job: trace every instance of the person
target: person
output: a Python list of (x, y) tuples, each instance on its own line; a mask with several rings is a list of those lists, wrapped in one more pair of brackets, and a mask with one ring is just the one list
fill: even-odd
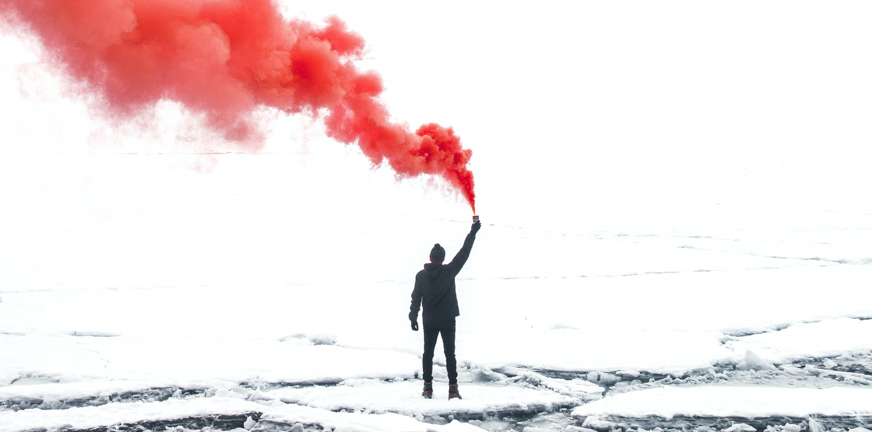
[(473, 224), (460, 250), (449, 264), (444, 264), (445, 250), (439, 243), (435, 244), (430, 253), (430, 263), (425, 264), (423, 269), (417, 273), (411, 303), (409, 316), (412, 330), (418, 331), (417, 313), (421, 307), (424, 330), (423, 377), (424, 382), (423, 397), (432, 398), (432, 364), (437, 338), (441, 333), (449, 381), (449, 400), (455, 398), (462, 399), (458, 390), (455, 351), (456, 317), (460, 315), (456, 292), (455, 278), (468, 259), (477, 233), (481, 227), (480, 220)]

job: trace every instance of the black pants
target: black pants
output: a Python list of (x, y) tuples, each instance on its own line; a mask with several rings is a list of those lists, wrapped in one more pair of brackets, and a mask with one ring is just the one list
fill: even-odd
[(453, 319), (424, 324), (424, 345), (423, 364), (424, 382), (432, 382), (433, 378), (432, 373), (434, 352), (438, 336), (441, 332), (449, 380), (449, 384), (457, 384), (457, 377), (455, 351), (455, 319)]

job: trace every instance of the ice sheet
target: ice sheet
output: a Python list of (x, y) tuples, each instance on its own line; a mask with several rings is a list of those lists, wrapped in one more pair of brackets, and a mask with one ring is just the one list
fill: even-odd
[(421, 431), (480, 431), (480, 429), (470, 425), (453, 422), (443, 426), (422, 423), (411, 417), (394, 414), (368, 414), (357, 412), (342, 413), (295, 405), (286, 405), (279, 402), (262, 404), (231, 397), (209, 397), (211, 398), (173, 399), (162, 402), (118, 404), (48, 411), (43, 410), (5, 411), (0, 413), (0, 432), (14, 432), (38, 428), (54, 429), (67, 426), (76, 429), (84, 429), (152, 421), (168, 420), (215, 415), (233, 415), (253, 413), (263, 413), (261, 419), (275, 422), (313, 424), (334, 429), (363, 431)]
[(63, 334), (36, 334), (23, 336), (0, 335), (4, 348), (0, 354), (4, 383), (8, 385), (18, 378), (26, 376), (42, 376), (61, 382), (99, 380), (148, 382), (152, 386), (173, 386), (186, 387), (257, 381), (296, 383), (319, 382), (334, 382), (356, 377), (394, 378), (399, 376), (412, 377), (421, 363), (414, 355), (387, 349), (363, 349), (313, 344), (310, 340), (291, 337), (283, 340), (224, 338), (166, 338), (126, 336), (110, 337), (82, 337)]
[(780, 330), (737, 338), (726, 345), (737, 352), (750, 351), (772, 363), (783, 363), (800, 359), (828, 357), (872, 351), (872, 321), (846, 318), (840, 318), (808, 323), (799, 323)]
[(872, 388), (835, 387), (819, 389), (754, 386), (705, 386), (701, 387), (664, 387), (613, 395), (573, 409), (573, 416), (600, 416), (604, 415), (634, 417), (657, 416), (668, 418), (678, 415), (690, 416), (739, 417), (748, 418), (774, 416), (806, 417), (810, 415), (872, 415)]
[(571, 397), (562, 395), (552, 391), (497, 383), (492, 384), (464, 383), (459, 386), (463, 400), (447, 400), (448, 384), (443, 382), (434, 383), (434, 396), (431, 400), (421, 397), (422, 381), (418, 380), (389, 383), (367, 379), (346, 381), (335, 387), (319, 387), (285, 388), (264, 392), (263, 396), (278, 399), (285, 402), (330, 410), (363, 410), (375, 412), (392, 412), (415, 416), (426, 415), (435, 415), (444, 416), (460, 413), (501, 413), (551, 411), (563, 406), (573, 405), (578, 402)]

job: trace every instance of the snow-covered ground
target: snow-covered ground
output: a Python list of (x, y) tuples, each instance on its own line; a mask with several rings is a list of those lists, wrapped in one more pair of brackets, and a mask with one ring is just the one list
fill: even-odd
[(422, 333), (411, 331), (407, 317), (414, 276), (437, 241), (453, 256), (470, 227), (470, 208), (432, 179), (398, 179), (386, 168), (372, 170), (359, 150), (328, 140), (318, 120), (263, 111), (266, 141), (260, 153), (222, 142), (172, 101), (164, 101), (132, 123), (105, 121), (87, 96), (73, 96), (61, 76), (42, 62), (39, 43), (15, 33), (0, 19), (0, 209), (0, 432), (220, 430), (293, 431), (558, 431), (839, 432), (872, 425), (872, 216), (868, 154), (872, 64), (869, 59), (868, 5), (862, 2), (821, 3), (753, 2), (744, 5), (691, 2), (577, 2), (573, 13), (566, 2), (496, 9), (483, 2), (380, 2), (402, 18), (389, 20), (369, 2), (281, 2), (291, 15), (308, 6), (314, 18), (337, 12), (372, 44), (363, 61), (384, 73), (385, 101), (399, 121), (449, 123), (472, 150), (482, 228), (458, 283), (457, 347), (461, 400), (448, 400), (444, 355), (436, 348), (435, 399), (420, 397)]
[[(356, 188), (334, 178), (329, 165), (355, 156), (329, 153), (330, 142), (319, 142), (319, 158), (296, 154), (218, 155), (214, 171), (204, 174), (188, 169), (186, 156), (125, 155), (118, 149), (96, 149), (73, 155), (25, 155), (4, 164), (3, 178), (22, 187), (4, 190), (4, 199), (18, 210), (0, 215), (0, 432), (37, 428), (100, 429), (125, 424), (153, 428), (294, 428), (350, 430), (514, 429), (553, 430), (675, 427), (677, 422), (723, 430), (737, 424), (828, 429), (869, 425), (872, 364), (872, 215), (862, 210), (801, 207), (759, 202), (625, 201), (583, 201), (576, 219), (546, 213), (530, 223), (523, 212), (482, 210), (484, 225), (458, 282), (459, 308), (457, 344), (462, 400), (448, 401), (444, 359), (437, 348), (436, 399), (420, 398), (422, 333), (410, 331), (407, 316), (413, 279), (435, 241), (457, 251), (469, 227), (468, 209), (414, 181), (395, 186), (390, 174), (349, 167), (349, 175), (368, 186)], [(299, 157), (307, 165), (288, 171)], [(312, 183), (316, 189), (286, 187)]]
[[(872, 273), (872, 219), (867, 215), (785, 209), (791, 220), (785, 227), (764, 227), (713, 219), (712, 227), (615, 230), (578, 227), (507, 225), (486, 217), (467, 267), (459, 279), (458, 357), (463, 400), (448, 401), (444, 361), (437, 349), (436, 399), (420, 398), (421, 333), (410, 331), (406, 317), (413, 277), (433, 241), (456, 250), (469, 227), (467, 220), (435, 220), (415, 211), (394, 219), (366, 207), (349, 207), (337, 213), (318, 213), (318, 205), (277, 206), (274, 201), (235, 197), (225, 200), (265, 217), (285, 220), (284, 231), (252, 226), (246, 234), (253, 251), (265, 243), (289, 244), (300, 261), (289, 260), (244, 285), (231, 277), (226, 284), (137, 284), (129, 277), (110, 284), (112, 266), (89, 261), (98, 255), (120, 265), (134, 265), (83, 242), (89, 220), (51, 234), (5, 229), (2, 236), (21, 248), (3, 264), (7, 278), (0, 300), (0, 431), (46, 428), (90, 429), (125, 424), (203, 427), (326, 428), (341, 430), (404, 430), (519, 429), (616, 428), (633, 418), (663, 418), (661, 427), (668, 427), (670, 418), (733, 418), (727, 427), (747, 418), (872, 417), (872, 294), (868, 288)], [(144, 248), (130, 259), (166, 263), (147, 254), (164, 251), (174, 257), (197, 233), (175, 230), (176, 242), (113, 226), (95, 236), (110, 249), (130, 241)], [(206, 210), (218, 203), (188, 184), (175, 204)], [(54, 283), (43, 285), (32, 266), (69, 266), (69, 274), (54, 268)], [(32, 245), (41, 241), (55, 245), (54, 251)], [(327, 259), (315, 272), (305, 264)], [(209, 211), (190, 210), (189, 217)]]

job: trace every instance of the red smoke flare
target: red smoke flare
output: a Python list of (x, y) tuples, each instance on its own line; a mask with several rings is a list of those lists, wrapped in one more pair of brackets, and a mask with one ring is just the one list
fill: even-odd
[(263, 105), (290, 113), (315, 113), (324, 107), (329, 111), (325, 119), (328, 136), (347, 144), (356, 142), (375, 166), (385, 161), (403, 178), (426, 174), (442, 176), (465, 196), (475, 212), (474, 175), (466, 168), (472, 151), (463, 149), (452, 129), (430, 123), (412, 133), (406, 126), (390, 122), (387, 108), (377, 100), (384, 88), (378, 74), (358, 71), (352, 62), (361, 56), (365, 44), (361, 36), (348, 30), (342, 20), (331, 16), (323, 28), (301, 20), (285, 20), (272, 0), (0, 0), (0, 14), (21, 23), (39, 37), (58, 65), (75, 81), (83, 83), (103, 98), (110, 114), (129, 117), (165, 98), (177, 101), (205, 118), (207, 125), (231, 141), (260, 144), (262, 137), (253, 113)]

